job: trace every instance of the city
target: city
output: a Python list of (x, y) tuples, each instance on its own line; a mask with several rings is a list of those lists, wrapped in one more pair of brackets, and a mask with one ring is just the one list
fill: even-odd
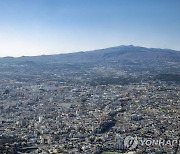
[[(40, 70), (41, 65), (34, 66), (33, 62), (10, 59), (3, 61), (1, 58), (2, 63), (1, 67), (0, 94), (1, 101), (0, 106), (0, 114), (1, 148), (5, 151), (21, 153), (25, 152), (34, 153), (93, 153), (97, 154), (110, 152), (133, 153), (174, 153), (179, 150), (178, 143), (172, 147), (165, 146), (159, 147), (150, 147), (138, 145), (135, 149), (129, 149), (124, 146), (124, 139), (128, 136), (136, 136), (148, 139), (179, 139), (179, 130), (180, 122), (179, 118), (180, 90), (179, 80), (174, 77), (176, 80), (170, 81), (160, 80), (156, 74), (148, 73), (151, 69), (148, 64), (139, 65), (139, 70), (134, 69), (137, 64), (126, 63), (121, 65), (121, 70), (115, 62), (109, 61), (107, 66), (104, 62), (95, 63), (72, 64), (48, 64)], [(172, 65), (156, 62), (159, 66), (153, 69), (153, 72), (162, 72), (174, 69), (179, 71), (179, 62), (177, 61)], [(134, 47), (130, 46), (125, 48), (134, 48), (134, 50), (139, 47)], [(140, 74), (140, 68), (144, 69)], [(176, 68), (172, 67), (176, 64)]]

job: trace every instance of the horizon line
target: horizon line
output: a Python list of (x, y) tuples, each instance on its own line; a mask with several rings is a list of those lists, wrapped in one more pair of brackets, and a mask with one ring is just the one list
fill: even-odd
[(68, 51), (57, 53), (47, 54), (31, 55), (14, 56), (0, 56), (0, 58), (16, 58), (29, 57), (33, 57), (48, 56), (58, 55), (71, 54), (75, 53), (90, 52), (95, 51), (109, 49), (111, 48), (124, 47), (122, 46), (127, 47), (132, 47), (130, 46), (134, 47), (138, 47), (150, 49), (155, 49), (170, 50), (180, 52), (180, 50), (168, 48), (154, 47), (148, 47), (136, 45), (129, 44), (131, 45), (120, 45), (108, 47), (102, 48), (92, 49), (88, 50), (76, 51)]

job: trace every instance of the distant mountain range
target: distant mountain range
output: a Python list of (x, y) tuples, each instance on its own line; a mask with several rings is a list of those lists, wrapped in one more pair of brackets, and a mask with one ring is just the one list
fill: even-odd
[[(115, 84), (119, 83), (123, 84), (131, 82), (139, 82), (140, 79), (147, 80), (153, 80), (172, 81), (180, 84), (179, 76), (180, 78), (180, 51), (176, 51), (168, 49), (149, 48), (133, 46), (131, 45), (129, 46), (122, 46), (103, 49), (96, 50), (92, 51), (80, 52), (64, 54), (51, 55), (33, 56), (31, 57), (25, 56), (17, 58), (9, 57), (0, 58), (0, 75), (16, 79), (19, 81), (29, 81), (30, 78), (35, 80), (38, 80), (35, 78), (31, 78), (35, 75), (42, 75), (42, 74), (48, 78), (50, 78), (45, 75), (50, 74), (58, 74), (60, 76), (64, 75), (66, 79), (62, 79), (67, 81), (67, 77), (79, 76), (81, 78), (88, 79), (92, 79), (92, 85), (101, 84)], [(32, 77), (27, 77), (28, 75)], [(114, 76), (115, 78), (111, 78)]]
[(169, 49), (149, 48), (142, 47), (130, 45), (131, 46), (122, 46), (114, 47), (103, 49), (96, 50), (83, 52), (70, 53), (64, 54), (51, 55), (33, 56), (31, 57), (25, 56), (17, 58), (9, 57), (0, 58), (0, 62), (18, 62), (30, 64), (37, 63), (35, 62), (42, 63), (94, 63), (101, 62), (124, 61), (131, 61), (136, 62), (140, 61), (159, 62), (179, 62), (180, 60), (180, 51), (171, 50)]

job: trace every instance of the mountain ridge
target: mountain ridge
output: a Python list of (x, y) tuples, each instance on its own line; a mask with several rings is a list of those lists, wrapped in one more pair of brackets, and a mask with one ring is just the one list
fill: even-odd
[(163, 61), (178, 62), (180, 59), (180, 52), (176, 50), (167, 49), (155, 48), (149, 48), (137, 46), (129, 45), (130, 46), (121, 45), (123, 46), (119, 46), (101, 49), (94, 50), (88, 51), (81, 51), (72, 53), (68, 53), (49, 55), (30, 56), (14, 57), (4, 57), (0, 58), (0, 61), (12, 62), (13, 61), (24, 61), (43, 62), (52, 63), (56, 62), (65, 63), (70, 62), (74, 63), (78, 63), (82, 62), (82, 63), (86, 62), (90, 63), (102, 61), (119, 61), (123, 60), (140, 61), (148, 60), (155, 61)]

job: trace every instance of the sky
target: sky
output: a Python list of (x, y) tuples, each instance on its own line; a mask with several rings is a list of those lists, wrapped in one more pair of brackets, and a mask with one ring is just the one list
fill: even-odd
[(12, 56), (16, 57), (21, 56), (28, 56), (48, 54), (55, 54), (81, 51), (85, 51), (110, 47), (124, 45), (130, 45), (159, 48), (168, 48), (178, 50), (180, 50), (180, 0), (0, 0), (0, 57), (8, 56)]

